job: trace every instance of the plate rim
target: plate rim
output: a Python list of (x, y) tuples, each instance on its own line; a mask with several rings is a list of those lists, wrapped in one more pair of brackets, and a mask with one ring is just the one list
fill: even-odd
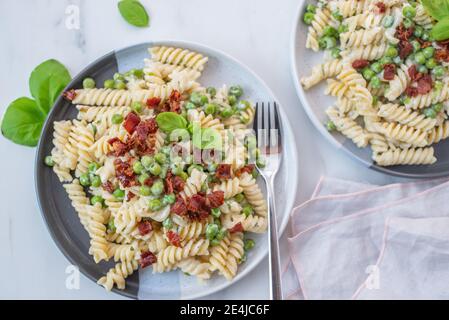
[[(214, 52), (228, 59), (254, 77), (271, 97), (277, 102), (281, 115), (283, 129), (292, 139), (293, 143), (289, 144), (289, 148), (292, 154), (291, 164), (288, 168), (286, 163), (286, 169), (290, 170), (292, 167), (295, 172), (292, 189), (297, 191), (299, 182), (298, 173), (298, 152), (294, 134), (290, 122), (284, 109), (280, 101), (271, 89), (259, 75), (245, 64), (222, 50), (198, 42), (192, 41), (169, 39), (155, 39), (151, 41), (141, 42), (125, 46), (119, 49), (110, 51), (100, 56), (76, 73), (70, 82), (63, 91), (69, 89), (80, 74), (101, 62), (101, 61), (107, 57), (137, 46), (149, 45), (192, 46), (209, 51)], [(43, 149), (44, 140), (41, 134), (36, 150), (34, 168), (34, 184), (40, 213), (45, 222), (46, 227), (58, 248), (71, 263), (77, 265), (77, 264), (67, 250), (60, 242), (54, 230), (50, 226), (49, 218), (44, 212), (40, 194), (39, 179), (39, 159)], [(247, 275), (265, 259), (268, 254), (268, 243), (265, 248), (265, 252), (251, 260), (251, 264), (242, 272), (240, 272), (230, 281), (221, 284), (208, 290), (186, 296), (183, 296), (179, 299), (198, 299), (213, 294), (233, 285)], [(279, 228), (279, 239), (287, 227), (291, 211), (296, 201), (296, 192), (287, 202), (283, 216)], [(54, 106), (57, 106), (63, 98), (61, 94), (54, 104), (46, 119), (42, 129), (43, 132), (51, 123), (50, 119), (55, 110)], [(135, 296), (128, 292), (118, 289), (114, 286), (111, 291), (123, 296), (134, 299), (139, 299), (138, 295)], [(78, 267), (84, 276), (96, 283), (97, 279), (83, 267)]]
[(308, 0), (299, 0), (296, 11), (294, 21), (290, 35), (290, 53), (291, 73), (293, 80), (296, 93), (300, 100), (303, 109), (314, 126), (325, 138), (333, 146), (338, 150), (343, 150), (346, 155), (351, 159), (355, 159), (360, 163), (372, 170), (392, 176), (404, 178), (421, 179), (440, 178), (449, 176), (449, 169), (447, 172), (427, 173), (406, 173), (397, 171), (391, 168), (396, 167), (382, 167), (373, 162), (368, 162), (351, 152), (348, 148), (342, 147), (336, 138), (325, 129), (323, 125), (314, 114), (304, 90), (300, 82), (299, 76), (297, 72), (298, 66), (296, 62), (297, 51), (296, 50), (296, 40), (298, 31), (303, 29), (298, 26), (301, 22), (301, 14)]

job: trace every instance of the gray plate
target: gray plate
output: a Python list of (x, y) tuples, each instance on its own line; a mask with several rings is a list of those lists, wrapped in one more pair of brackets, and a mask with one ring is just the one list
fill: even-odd
[[(36, 190), (42, 214), (47, 224), (48, 229), (57, 245), (71, 263), (78, 266), (81, 272), (95, 282), (115, 264), (104, 262), (96, 264), (88, 253), (89, 245), (89, 238), (72, 207), (63, 187), (52, 170), (43, 164), (45, 156), (49, 154), (53, 146), (52, 141), (53, 128), (51, 124), (55, 121), (75, 118), (77, 110), (68, 102), (59, 97), (44, 126), (38, 148), (35, 167)], [(93, 77), (97, 83), (102, 83), (106, 79), (111, 78), (116, 71), (122, 72), (130, 69), (143, 67), (143, 59), (148, 57), (147, 47), (157, 45), (177, 46), (200, 52), (208, 56), (209, 60), (201, 79), (202, 84), (217, 86), (238, 83), (244, 87), (245, 97), (252, 101), (276, 100), (271, 92), (260, 78), (233, 58), (221, 52), (201, 45), (177, 41), (166, 41), (154, 43), (144, 43), (113, 52), (98, 59), (76, 76), (66, 89), (82, 87), (82, 80), (86, 77)], [(247, 262), (242, 264), (236, 277), (230, 282), (221, 277), (214, 277), (205, 284), (200, 284), (192, 277), (186, 276), (179, 272), (173, 272), (151, 275), (151, 268), (143, 269), (126, 279), (126, 290), (112, 289), (118, 293), (133, 298), (156, 299), (189, 299), (198, 298), (219, 291), (248, 274), (267, 255), (267, 235), (251, 235), (258, 245), (249, 253)], [(285, 143), (284, 160), (277, 178), (276, 194), (278, 207), (278, 218), (281, 231), (285, 229), (289, 214), (293, 206), (298, 175), (296, 146), (291, 128), (281, 106), (281, 114), (283, 121), (283, 135)]]
[(341, 149), (353, 158), (361, 162), (366, 166), (373, 169), (387, 174), (409, 178), (429, 178), (449, 176), (449, 141), (446, 140), (434, 145), (435, 155), (438, 160), (435, 164), (430, 165), (412, 166), (399, 166), (383, 167), (379, 166), (372, 161), (370, 148), (359, 148), (350, 140), (337, 133), (333, 134), (328, 132), (323, 124), (327, 121), (327, 117), (325, 113), (326, 108), (334, 103), (334, 98), (324, 95), (325, 84), (323, 83), (305, 92), (300, 83), (300, 79), (304, 76), (310, 74), (312, 67), (317, 64), (322, 62), (322, 54), (314, 52), (305, 48), (307, 33), (307, 26), (303, 23), (302, 18), (306, 5), (314, 2), (310, 0), (300, 0), (297, 13), (292, 32), (290, 53), (292, 66), (291, 68), (296, 90), (304, 108), (310, 119), (318, 130), (335, 146)]

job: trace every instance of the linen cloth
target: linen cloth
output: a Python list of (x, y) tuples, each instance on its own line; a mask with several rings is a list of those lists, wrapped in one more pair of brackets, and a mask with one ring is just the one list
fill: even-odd
[(287, 239), (289, 250), (289, 259), (283, 260), (283, 291), (285, 299), (449, 299), (449, 267), (449, 207), (445, 204), (449, 198), (449, 181), (440, 179), (436, 180), (379, 186), (352, 182), (329, 178), (321, 178), (310, 200), (294, 209), (291, 216), (291, 236)]

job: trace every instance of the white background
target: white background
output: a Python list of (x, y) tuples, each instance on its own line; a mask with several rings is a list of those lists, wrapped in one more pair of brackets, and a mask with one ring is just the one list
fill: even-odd
[[(294, 131), (299, 152), (299, 187), (297, 191), (297, 205), (307, 199), (321, 175), (326, 175), (379, 184), (401, 181), (365, 168), (336, 149), (322, 137), (309, 121), (296, 95), (292, 80), (289, 56), (291, 31), (298, 0), (142, 0), (151, 17), (151, 27), (142, 29), (132, 27), (125, 22), (118, 13), (116, 0), (32, 0), (0, 0), (0, 7), (0, 114), (4, 112), (11, 101), (21, 96), (29, 96), (28, 77), (33, 68), (46, 59), (55, 58), (65, 64), (73, 75), (95, 59), (112, 50), (145, 41), (170, 39), (194, 41), (225, 51), (247, 65), (262, 77), (274, 92), (286, 110)], [(33, 177), (35, 149), (15, 145), (0, 136), (0, 167), (2, 173), (0, 179), (0, 298), (121, 299), (119, 295), (108, 293), (82, 275), (80, 290), (67, 290), (65, 284), (67, 260), (59, 251), (47, 231), (39, 211), (35, 193)], [(223, 291), (207, 298), (222, 299), (263, 299), (268, 297), (268, 265), (265, 259), (250, 275)], [(81, 20), (81, 30), (68, 30), (65, 26), (65, 9), (70, 3), (80, 6)]]

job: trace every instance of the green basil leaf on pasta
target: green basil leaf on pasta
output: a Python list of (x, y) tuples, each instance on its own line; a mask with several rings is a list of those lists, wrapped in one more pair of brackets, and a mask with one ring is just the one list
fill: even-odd
[(193, 123), (193, 129), (192, 142), (193, 146), (199, 149), (209, 149), (222, 150), (222, 137), (218, 131), (212, 128), (200, 128), (199, 123)]
[(449, 0), (422, 0), (422, 3), (428, 14), (432, 16), (434, 19), (439, 20), (446, 18), (444, 17), (449, 17)]
[(440, 41), (444, 40), (449, 39), (449, 17), (446, 18), (440, 21), (435, 25), (434, 26), (432, 30), (432, 36), (436, 39), (434, 40)]
[(8, 139), (18, 144), (28, 146), (36, 146), (39, 140), (40, 135), (46, 116), (38, 107), (36, 101), (29, 98), (23, 97), (15, 100), (9, 105), (5, 114), (4, 115), (1, 127), (2, 134)]
[(157, 122), (159, 128), (165, 132), (169, 133), (176, 129), (186, 129), (187, 125), (187, 121), (185, 118), (178, 114), (173, 112), (163, 112), (159, 114), (158, 114), (156, 118), (156, 122)]
[(149, 23), (149, 17), (144, 7), (139, 1), (135, 0), (123, 0), (118, 3), (118, 8), (120, 13), (125, 20), (130, 24), (137, 27), (147, 27)]
[(63, 89), (67, 86), (71, 79), (71, 77), (65, 66), (56, 60), (51, 59), (42, 63), (35, 68), (30, 75), (29, 84), (31, 94), (35, 99), (39, 108), (46, 114), (51, 108)]

